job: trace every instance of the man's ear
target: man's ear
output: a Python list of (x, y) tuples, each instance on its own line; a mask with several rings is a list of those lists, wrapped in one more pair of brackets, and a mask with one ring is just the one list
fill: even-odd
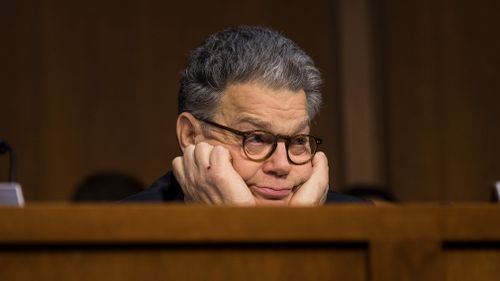
[(178, 141), (180, 148), (183, 153), (187, 146), (191, 144), (195, 144), (198, 137), (203, 137), (202, 130), (199, 122), (191, 113), (187, 112), (183, 112), (178, 116), (176, 126), (176, 130)]

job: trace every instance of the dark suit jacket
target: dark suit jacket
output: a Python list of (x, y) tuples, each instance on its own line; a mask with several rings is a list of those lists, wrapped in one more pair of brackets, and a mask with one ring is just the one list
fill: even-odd
[[(169, 172), (153, 183), (151, 187), (144, 191), (137, 194), (131, 196), (123, 200), (128, 202), (133, 201), (137, 201), (142, 202), (146, 201), (159, 202), (165, 201), (178, 202), (184, 202), (184, 195), (181, 187), (177, 181), (175, 177), (170, 170)], [(331, 191), (329, 191), (327, 195), (326, 203), (368, 203), (368, 201), (358, 198), (346, 195)]]

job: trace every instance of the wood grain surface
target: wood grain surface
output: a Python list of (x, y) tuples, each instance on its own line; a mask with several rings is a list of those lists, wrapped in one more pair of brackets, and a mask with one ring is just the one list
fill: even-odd
[(398, 205), (381, 207), (352, 205), (328, 206), (317, 208), (244, 208), (168, 205), (123, 204), (105, 205), (33, 204), (23, 208), (0, 208), (0, 263), (4, 266), (0, 274), (0, 280), (77, 280), (138, 280), (162, 278), (172, 280), (419, 280), (494, 280), (499, 273), (500, 233), (500, 206), (475, 204), (463, 205)]

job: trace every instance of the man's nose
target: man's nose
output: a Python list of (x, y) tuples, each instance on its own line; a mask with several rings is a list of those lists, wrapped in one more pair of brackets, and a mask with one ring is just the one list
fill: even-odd
[(264, 172), (269, 173), (281, 177), (288, 175), (290, 171), (293, 164), (288, 160), (287, 151), (286, 147), (284, 142), (278, 142), (276, 149), (271, 156), (267, 159), (263, 165)]

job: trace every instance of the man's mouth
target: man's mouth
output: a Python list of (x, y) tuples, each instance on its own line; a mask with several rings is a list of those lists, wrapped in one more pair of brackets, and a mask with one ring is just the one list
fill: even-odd
[(251, 185), (251, 190), (258, 195), (266, 199), (278, 200), (287, 198), (292, 192), (294, 190), (291, 188), (281, 188), (254, 186), (256, 185), (252, 186)]

